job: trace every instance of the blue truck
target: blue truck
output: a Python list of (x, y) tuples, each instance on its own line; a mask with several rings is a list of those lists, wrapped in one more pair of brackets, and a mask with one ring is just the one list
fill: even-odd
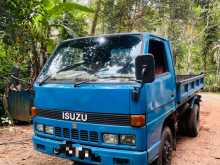
[(59, 44), (43, 68), (34, 85), (35, 94), (34, 107), (32, 107), (33, 123), (34, 134), (33, 137), (33, 142), (35, 150), (54, 156), (60, 157), (71, 160), (78, 164), (127, 165), (147, 165), (153, 163), (159, 165), (170, 165), (172, 153), (176, 146), (176, 139), (177, 131), (192, 137), (198, 136), (199, 130), (200, 105), (201, 97), (198, 93), (204, 86), (204, 74), (192, 75), (176, 75), (175, 71), (170, 41), (164, 38), (145, 32), (140, 33), (122, 33), (110, 34), (77, 38), (64, 41)]

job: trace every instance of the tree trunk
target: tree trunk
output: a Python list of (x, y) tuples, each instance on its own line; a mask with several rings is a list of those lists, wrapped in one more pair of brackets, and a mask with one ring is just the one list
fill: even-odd
[(96, 9), (92, 24), (91, 30), (90, 34), (93, 35), (94, 35), (96, 31), (96, 27), (99, 14), (101, 6), (101, 0), (97, 0), (96, 5)]
[(105, 21), (107, 22), (106, 32), (108, 33), (112, 33), (115, 32), (115, 28), (116, 24), (115, 19), (117, 18), (114, 18), (114, 4), (115, 0), (106, 0), (105, 9), (104, 9), (106, 13), (105, 12), (106, 16), (105, 15), (106, 19)]
[(35, 80), (37, 77), (40, 71), (40, 59), (38, 53), (37, 48), (35, 44), (36, 43), (33, 43), (32, 50), (32, 65), (33, 63), (32, 70), (33, 68), (32, 72), (32, 76), (30, 77), (32, 77), (32, 81), (36, 81)]

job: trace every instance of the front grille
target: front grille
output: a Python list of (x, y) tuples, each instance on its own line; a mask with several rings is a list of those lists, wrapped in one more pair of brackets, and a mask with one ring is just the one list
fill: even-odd
[(70, 138), (70, 130), (67, 128), (63, 128), (63, 134), (64, 138)]
[(90, 141), (94, 142), (98, 142), (98, 133), (94, 131), (91, 131), (90, 134)]
[(61, 128), (59, 127), (55, 127), (55, 136), (61, 137)]
[(55, 127), (55, 136), (59, 137), (63, 137), (70, 140), (73, 139), (71, 140), (75, 140), (88, 141), (98, 143), (99, 139), (98, 132), (94, 131), (81, 130), (65, 128)]
[(78, 130), (74, 129), (71, 130), (72, 134), (72, 139), (79, 139), (79, 135)]
[(88, 141), (88, 131), (85, 130), (81, 130), (80, 133), (80, 139), (84, 141)]
[[(90, 113), (85, 112), (87, 115), (87, 123), (102, 124), (110, 125), (114, 125), (129, 126), (130, 124), (130, 116), (128, 115), (118, 114), (100, 113), (94, 113), (88, 112)], [(48, 118), (56, 119), (60, 120), (64, 120), (62, 118), (62, 113), (65, 112), (69, 112), (71, 111), (66, 111), (50, 110), (46, 110), (38, 109), (38, 111), (37, 115)]]

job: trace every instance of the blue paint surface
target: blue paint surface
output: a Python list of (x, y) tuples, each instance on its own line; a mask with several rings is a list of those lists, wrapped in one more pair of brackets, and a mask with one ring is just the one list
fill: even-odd
[[(59, 137), (42, 133), (35, 130), (35, 134), (33, 137), (33, 142), (36, 150), (52, 155), (54, 155), (53, 150), (62, 144), (64, 144), (68, 141), (72, 141), (73, 144), (79, 144), (91, 149), (95, 153), (101, 157), (101, 164), (114, 164), (114, 158), (128, 159), (130, 164), (145, 165), (154, 160), (158, 155), (160, 144), (160, 139), (163, 125), (166, 118), (171, 114), (176, 111), (178, 104), (185, 101), (188, 98), (193, 95), (203, 87), (203, 76), (180, 84), (176, 86), (176, 76), (173, 64), (172, 53), (169, 41), (159, 37), (146, 33), (140, 33), (143, 37), (143, 45), (142, 50), (143, 54), (147, 54), (149, 50), (148, 45), (150, 39), (158, 40), (164, 43), (166, 52), (167, 72), (157, 77), (152, 83), (146, 84), (140, 89), (140, 96), (138, 101), (134, 101), (132, 98), (132, 92), (135, 87), (140, 87), (140, 83), (93, 83), (83, 84), (75, 88), (73, 84), (47, 83), (41, 86), (37, 83), (35, 83), (35, 105), (37, 109), (68, 111), (78, 112), (104, 113), (130, 115), (133, 114), (144, 114), (146, 117), (146, 125), (140, 128), (128, 126), (123, 126), (99, 124), (86, 123), (66, 121), (46, 118), (38, 116), (34, 117), (33, 124), (39, 123), (72, 130), (71, 129), (75, 127), (80, 130), (85, 130), (89, 132), (94, 131), (98, 133), (100, 140), (96, 143), (90, 141), (74, 140), (67, 138)], [(133, 146), (119, 144), (117, 145), (104, 144), (102, 137), (103, 133), (108, 133), (121, 135), (126, 134), (131, 134), (136, 136), (136, 144)], [(62, 154), (57, 156), (73, 160), (80, 160), (74, 157), (68, 157), (64, 154)], [(89, 160), (83, 160), (87, 163), (96, 163)], [(188, 84), (187, 91), (184, 84)], [(189, 83), (195, 82), (194, 86)]]

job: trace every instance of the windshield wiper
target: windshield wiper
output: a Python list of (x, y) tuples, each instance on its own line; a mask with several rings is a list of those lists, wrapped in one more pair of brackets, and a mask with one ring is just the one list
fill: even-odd
[(61, 72), (72, 69), (75, 67), (84, 63), (82, 60), (81, 62), (73, 64), (74, 65), (69, 65), (65, 66), (57, 71), (56, 73), (55, 71), (55, 74), (51, 74), (46, 76), (39, 84), (40, 86), (44, 84), (46, 81), (52, 77), (52, 75), (54, 75), (58, 73)]
[(114, 75), (110, 76), (100, 77), (97, 78), (104, 79), (119, 78), (126, 78), (130, 80), (128, 81), (134, 81), (140, 83), (142, 82), (139, 80), (133, 79), (133, 77), (125, 76), (112, 76)]
[(82, 60), (81, 62), (80, 62), (70, 65), (65, 66), (57, 71), (56, 73), (62, 72), (68, 70), (72, 69), (84, 63)]
[(92, 80), (84, 80), (86, 81), (82, 81), (74, 84), (74, 87), (78, 87), (82, 84), (90, 82)]
[(52, 75), (47, 75), (40, 83), (39, 81), (39, 86), (43, 85), (46, 81), (52, 77)]

